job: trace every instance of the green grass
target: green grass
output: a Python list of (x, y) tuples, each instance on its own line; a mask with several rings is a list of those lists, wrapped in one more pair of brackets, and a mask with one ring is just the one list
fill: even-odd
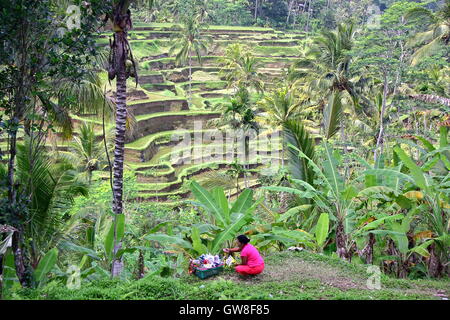
[[(257, 27), (232, 26), (211, 25), (207, 28), (210, 30), (221, 30), (244, 31), (256, 31), (254, 32), (263, 31), (267, 31), (274, 32), (274, 29), (271, 28)], [(150, 27), (155, 29), (153, 30), (161, 30), (174, 28), (178, 24), (174, 23), (149, 23), (137, 22), (133, 24), (134, 28), (145, 27)]]
[(126, 148), (137, 150), (144, 150), (149, 147), (150, 144), (154, 141), (158, 139), (171, 139), (169, 138), (173, 136), (171, 135), (190, 133), (191, 135), (199, 132), (203, 133), (207, 132), (211, 132), (215, 130), (216, 129), (208, 129), (204, 130), (176, 130), (160, 132), (150, 135), (141, 138), (131, 143), (127, 144), (126, 143)]
[(164, 112), (149, 114), (144, 115), (136, 116), (136, 120), (138, 121), (142, 121), (147, 120), (153, 118), (168, 116), (188, 116), (186, 117), (200, 115), (216, 114), (218, 112), (206, 111), (195, 111), (185, 110), (187, 111), (169, 112)]
[[(192, 89), (203, 87), (206, 89), (213, 90), (217, 90), (224, 89), (226, 86), (226, 81), (222, 81), (220, 80), (218, 81), (192, 81), (191, 86), (192, 84)], [(187, 91), (189, 86), (189, 82), (188, 81), (186, 82), (181, 82), (176, 84), (181, 87), (186, 91)]]
[[(24, 299), (29, 300), (94, 300), (217, 300), (221, 299), (284, 300), (290, 299), (299, 300), (400, 300), (439, 299), (433, 295), (438, 290), (443, 290), (448, 296), (450, 285), (448, 278), (439, 280), (409, 280), (395, 279), (382, 275), (381, 290), (370, 290), (366, 287), (365, 282), (368, 276), (365, 272), (367, 267), (349, 264), (337, 259), (308, 252), (291, 253), (287, 252), (276, 252), (266, 257), (266, 268), (262, 274), (250, 279), (240, 279), (233, 270), (227, 269), (220, 275), (205, 280), (201, 280), (194, 276), (185, 274), (179, 278), (164, 278), (157, 276), (148, 276), (138, 281), (134, 280), (123, 281), (106, 279), (83, 283), (80, 289), (70, 290), (62, 283), (55, 281), (38, 290), (28, 289), (17, 289), (8, 298), (16, 300)], [(183, 202), (179, 201), (165, 205), (172, 206)], [(301, 273), (292, 273), (294, 269)], [(405, 281), (409, 284), (405, 288)]]
[(145, 57), (159, 55), (167, 52), (168, 50), (169, 49), (165, 47), (160, 45), (159, 46), (157, 41), (139, 40), (135, 40), (131, 41), (131, 43), (132, 48), (133, 52), (133, 56), (138, 60), (139, 60)]
[(187, 100), (184, 98), (173, 96), (167, 96), (160, 94), (151, 94), (151, 93), (148, 95), (152, 96), (151, 98), (142, 100), (138, 100), (127, 102), (127, 105), (132, 105), (141, 104), (149, 102), (168, 101), (183, 101)]
[(195, 81), (220, 81), (219, 77), (210, 73), (203, 71), (197, 71), (192, 74), (192, 80)]
[(295, 47), (295, 46), (291, 47), (275, 46), (257, 46), (253, 48), (253, 52), (257, 55), (270, 56), (298, 56), (300, 52), (299, 47)]

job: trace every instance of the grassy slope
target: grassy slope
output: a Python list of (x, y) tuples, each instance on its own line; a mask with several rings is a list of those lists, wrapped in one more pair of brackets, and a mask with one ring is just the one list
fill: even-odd
[(187, 299), (203, 299), (207, 300), (224, 299), (355, 299), (373, 300), (384, 299), (389, 300), (412, 299), (441, 299), (437, 294), (449, 295), (449, 280), (409, 280), (395, 279), (382, 275), (381, 290), (369, 290), (365, 284), (368, 277), (365, 266), (354, 265), (346, 263), (338, 259), (306, 252), (283, 252), (272, 254), (266, 257), (266, 269), (261, 275), (247, 279), (242, 279), (231, 270), (227, 270), (219, 276), (205, 280), (201, 280), (193, 276), (185, 275), (180, 279), (152, 277), (138, 281), (123, 282), (107, 280), (84, 285), (78, 290), (70, 290), (61, 284), (55, 284), (39, 291), (33, 290), (21, 290), (12, 297), (15, 299)]

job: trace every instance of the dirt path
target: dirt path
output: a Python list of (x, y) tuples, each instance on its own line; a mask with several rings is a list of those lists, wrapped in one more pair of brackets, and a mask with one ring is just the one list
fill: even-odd
[[(369, 275), (365, 278), (360, 274), (342, 269), (338, 267), (328, 265), (326, 262), (318, 261), (306, 261), (298, 257), (289, 257), (289, 258), (274, 262), (270, 260), (266, 262), (265, 270), (260, 275), (244, 278), (232, 270), (228, 270), (220, 275), (221, 278), (235, 282), (245, 283), (250, 285), (267, 282), (278, 282), (302, 280), (318, 280), (324, 285), (337, 288), (344, 291), (352, 289), (369, 290), (366, 283)], [(408, 280), (409, 288), (397, 287), (392, 287), (391, 283), (388, 288), (382, 283), (382, 289), (389, 289), (404, 294), (419, 294), (429, 296), (441, 300), (449, 300), (449, 290), (445, 290), (418, 285), (412, 280)]]

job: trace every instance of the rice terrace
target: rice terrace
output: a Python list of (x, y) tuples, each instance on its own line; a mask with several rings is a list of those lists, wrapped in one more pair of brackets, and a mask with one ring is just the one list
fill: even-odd
[(0, 300), (449, 300), (450, 212), (450, 0), (233, 0), (107, 1), (13, 0), (0, 3)]

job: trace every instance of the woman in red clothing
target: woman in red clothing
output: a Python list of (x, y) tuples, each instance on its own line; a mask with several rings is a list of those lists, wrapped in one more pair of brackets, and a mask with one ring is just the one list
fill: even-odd
[(241, 264), (235, 267), (236, 272), (242, 275), (253, 275), (260, 274), (264, 269), (264, 261), (258, 251), (254, 246), (249, 243), (250, 239), (249, 239), (244, 235), (239, 235), (237, 238), (238, 247), (234, 248), (226, 248), (222, 250), (227, 253), (236, 252), (241, 252)]

